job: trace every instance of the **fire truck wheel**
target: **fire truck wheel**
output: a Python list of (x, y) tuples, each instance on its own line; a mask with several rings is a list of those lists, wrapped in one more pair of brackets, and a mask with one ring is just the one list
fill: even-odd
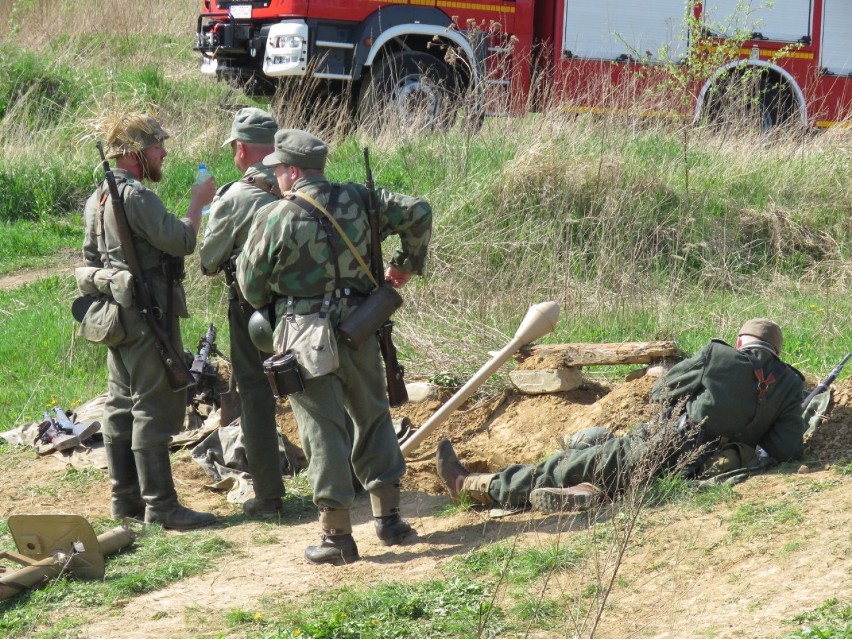
[(359, 118), (361, 125), (367, 128), (382, 127), (396, 120), (408, 127), (413, 125), (423, 129), (446, 129), (452, 125), (455, 117), (457, 81), (447, 65), (441, 60), (425, 53), (406, 51), (387, 56), (375, 65), (362, 86), (359, 101)]

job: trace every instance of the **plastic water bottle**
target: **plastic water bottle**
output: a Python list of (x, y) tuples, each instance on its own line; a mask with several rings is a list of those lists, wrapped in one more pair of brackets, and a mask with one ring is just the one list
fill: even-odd
[[(200, 184), (205, 182), (211, 178), (211, 176), (206, 166), (203, 162), (198, 165), (198, 170), (195, 177), (195, 183)], [(201, 211), (201, 215), (205, 216), (209, 215), (210, 209), (210, 205), (205, 205)]]

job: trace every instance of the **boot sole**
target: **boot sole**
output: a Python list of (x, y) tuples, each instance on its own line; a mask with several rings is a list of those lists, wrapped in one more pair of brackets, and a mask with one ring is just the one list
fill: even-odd
[(355, 555), (357, 556), (347, 558), (339, 557), (327, 560), (315, 561), (306, 557), (304, 559), (313, 565), (326, 565), (339, 566), (352, 564), (360, 560), (360, 555)]
[(532, 491), (530, 495), (530, 502), (534, 510), (550, 513), (569, 512), (581, 512), (589, 509), (599, 501), (598, 497), (594, 495), (588, 495), (564, 494), (561, 489), (547, 488), (540, 488)]
[(380, 544), (382, 546), (391, 546), (400, 544), (415, 533), (414, 529), (411, 529), (403, 533), (390, 538), (385, 539), (379, 538)]

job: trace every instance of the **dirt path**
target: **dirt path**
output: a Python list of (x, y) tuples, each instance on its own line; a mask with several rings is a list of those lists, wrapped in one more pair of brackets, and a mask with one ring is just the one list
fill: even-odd
[[(648, 511), (630, 545), (596, 636), (605, 639), (632, 637), (778, 637), (788, 630), (783, 622), (832, 598), (852, 600), (852, 481), (813, 460), (801, 469), (755, 477), (735, 488), (736, 500), (704, 512), (694, 506), (670, 506)], [(127, 601), (109, 613), (84, 611), (89, 620), (77, 636), (89, 639), (118, 638), (235, 636), (224, 621), (228, 611), (264, 609), (259, 599), (271, 596), (279, 604), (306, 602), (313, 593), (349, 586), (365, 586), (386, 580), (411, 581), (446, 577), (444, 563), (489, 541), (510, 540), (541, 547), (564, 541), (587, 526), (584, 516), (559, 518), (526, 512), (494, 520), (484, 511), (461, 512), (448, 517), (435, 514), (449, 503), (431, 462), (435, 442), (427, 441), (412, 462), (404, 483), (403, 514), (416, 526), (418, 537), (402, 547), (384, 548), (375, 539), (367, 499), (359, 496), (353, 513), (354, 531), (363, 560), (347, 567), (312, 566), (303, 560), (304, 547), (318, 539), (317, 523), (309, 510), (301, 521), (278, 526), (243, 521), (221, 495), (201, 488), (207, 480), (199, 466), (183, 455), (175, 462), (174, 471), (182, 501), (192, 507), (212, 510), (231, 521), (214, 532), (238, 549), (206, 573)], [(492, 471), (506, 459), (532, 461), (554, 446), (557, 437), (610, 414), (627, 424), (646, 413), (648, 380), (638, 380), (609, 390), (597, 387), (550, 397), (525, 398), (510, 394), (491, 399), (458, 414), (434, 437), (451, 436), (465, 460)], [(93, 519), (107, 516), (108, 481), (104, 478), (81, 490), (55, 480), (67, 470), (58, 460), (15, 452), (9, 472), (17, 481), (0, 483), (0, 518), (19, 512), (74, 512)], [(835, 393), (840, 402), (814, 441), (848, 442), (833, 449), (835, 461), (848, 463), (852, 458), (848, 439), (852, 381), (844, 380)], [(551, 576), (547, 596), (587, 602), (589, 585), (602, 577), (594, 567), (607, 564), (605, 555), (581, 570), (571, 570)], [(787, 505), (801, 515), (801, 522), (775, 525), (764, 522), (757, 532), (737, 534), (732, 518), (746, 504), (760, 514), (778, 505)], [(536, 638), (573, 636), (573, 628), (535, 633)], [(509, 607), (511, 594), (498, 591), (497, 601)], [(415, 412), (433, 410), (421, 405)]]

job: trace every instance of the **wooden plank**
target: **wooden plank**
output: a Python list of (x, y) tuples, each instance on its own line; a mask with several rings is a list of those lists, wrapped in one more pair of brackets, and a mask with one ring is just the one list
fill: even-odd
[(520, 362), (518, 369), (533, 369), (628, 364), (647, 364), (662, 358), (680, 357), (681, 354), (674, 341), (657, 341), (653, 342), (607, 343), (585, 343), (533, 345), (522, 348), (514, 357)]

